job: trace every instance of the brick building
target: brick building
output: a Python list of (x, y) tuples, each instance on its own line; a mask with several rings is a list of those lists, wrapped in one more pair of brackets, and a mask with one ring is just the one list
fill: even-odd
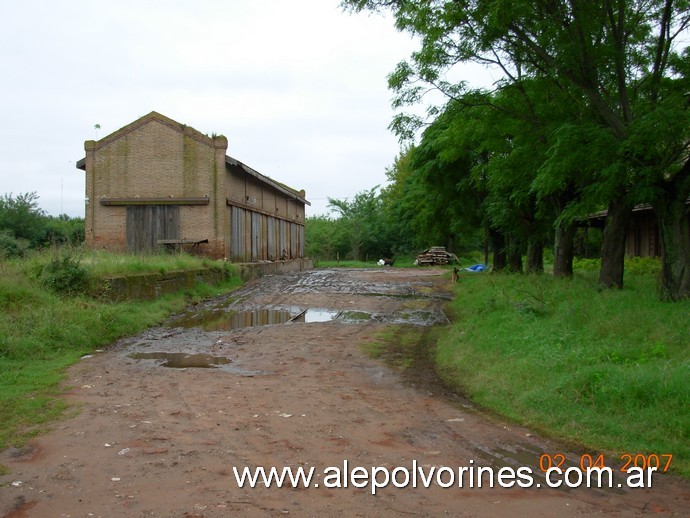
[(304, 190), (297, 191), (265, 176), (226, 154), (228, 142), (225, 136), (208, 136), (155, 112), (152, 112), (97, 141), (89, 140), (84, 143), (86, 157), (77, 162), (77, 168), (84, 170), (86, 175), (85, 239), (87, 247), (124, 252), (146, 253), (169, 247), (190, 249), (215, 258), (226, 258), (238, 262), (302, 258), (304, 253), (304, 227), (306, 198)]

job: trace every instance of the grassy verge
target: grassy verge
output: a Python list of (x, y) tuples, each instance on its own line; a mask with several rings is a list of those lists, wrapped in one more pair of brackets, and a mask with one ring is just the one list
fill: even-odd
[(8, 268), (20, 269), (25, 275), (34, 276), (49, 263), (54, 260), (66, 257), (75, 260), (88, 271), (89, 276), (93, 278), (99, 278), (111, 276), (130, 275), (145, 273), (165, 273), (173, 271), (209, 267), (218, 264), (218, 261), (185, 253), (137, 255), (133, 254), (116, 254), (98, 250), (89, 250), (67, 247), (59, 249), (32, 254), (18, 262), (13, 260), (7, 263)]
[(607, 453), (608, 462), (620, 460), (621, 453), (652, 455), (673, 454), (671, 472), (690, 478), (690, 382), (690, 351), (687, 338), (690, 334), (690, 302), (672, 304), (657, 302), (655, 281), (645, 264), (641, 274), (626, 275), (626, 289), (600, 292), (596, 291), (596, 271), (579, 271), (573, 280), (557, 280), (550, 276), (495, 275), (462, 273), (454, 301), (449, 308), (454, 324), (430, 330), (413, 326), (388, 327), (363, 347), (369, 355), (382, 359), (408, 380), (435, 392), (439, 390), (439, 375), (453, 392), (468, 397), (483, 407), (548, 435), (571, 443), (591, 452)]
[(577, 443), (585, 448), (612, 453), (673, 454), (672, 471), (690, 477), (690, 349), (690, 302), (670, 304), (657, 301), (654, 277), (649, 275), (626, 275), (626, 289), (600, 292), (595, 290), (596, 274), (580, 271), (573, 280), (559, 280), (547, 275), (538, 276), (467, 274), (461, 276), (452, 307), (454, 322), (436, 344), (436, 369), (449, 386), (467, 395), (478, 404), (549, 435)]
[[(32, 256), (29, 260), (5, 262), (0, 265), (0, 386), (0, 449), (22, 443), (27, 438), (40, 432), (43, 426), (64, 412), (64, 404), (56, 398), (65, 368), (81, 357), (122, 337), (134, 334), (161, 322), (172, 313), (180, 311), (191, 302), (230, 291), (242, 283), (238, 276), (234, 276), (223, 286), (200, 285), (195, 289), (147, 302), (110, 303), (92, 299), (82, 295), (59, 295), (45, 288), (35, 274), (41, 263), (50, 263), (50, 253)], [(97, 271), (101, 275), (143, 271), (161, 271), (161, 268), (180, 269), (180, 261), (184, 261), (188, 268), (197, 267), (205, 260), (175, 256), (157, 256), (142, 260), (148, 263), (148, 269), (141, 267), (142, 259), (101, 254), (90, 259), (88, 255), (81, 260), (89, 272)]]

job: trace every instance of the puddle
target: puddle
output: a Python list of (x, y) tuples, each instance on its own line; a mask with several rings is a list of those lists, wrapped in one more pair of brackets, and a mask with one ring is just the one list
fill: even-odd
[(330, 310), (325, 310), (310, 308), (305, 314), (305, 323), (318, 322), (324, 322), (332, 320), (336, 318), (339, 312)]
[(170, 325), (176, 327), (190, 328), (199, 327), (206, 331), (227, 331), (244, 328), (285, 323), (289, 321), (294, 315), (288, 310), (269, 309), (258, 309), (260, 310), (240, 311), (217, 311), (201, 312), (190, 317), (180, 319), (173, 321)]
[(404, 310), (389, 314), (378, 314), (354, 309), (338, 310), (315, 307), (304, 309), (294, 306), (242, 310), (216, 306), (204, 310), (186, 314), (168, 323), (169, 327), (190, 329), (195, 328), (208, 332), (219, 331), (229, 331), (254, 327), (298, 322), (305, 323), (318, 323), (338, 320), (347, 324), (365, 323), (373, 321), (397, 324), (408, 324), (424, 326), (429, 326), (439, 323), (448, 323), (445, 317), (441, 311), (415, 310)]
[(218, 357), (205, 354), (196, 354), (161, 352), (134, 353), (129, 355), (129, 358), (136, 359), (144, 359), (163, 360), (161, 366), (173, 368), (216, 368), (220, 366), (229, 364), (231, 360), (224, 357)]
[(310, 308), (303, 311), (289, 321), (292, 322), (301, 322), (308, 323), (325, 322), (333, 320), (339, 315), (339, 311), (315, 308)]
[(443, 322), (442, 315), (434, 311), (414, 310), (416, 311), (403, 311), (395, 314), (391, 321), (394, 323), (401, 323), (424, 326), (428, 326), (433, 325), (439, 322)]
[(359, 323), (366, 322), (372, 319), (372, 315), (370, 313), (361, 311), (343, 311), (341, 315), (342, 320), (347, 323)]
[(396, 324), (405, 324), (423, 326), (431, 326), (446, 320), (442, 313), (431, 311), (403, 311), (390, 314), (374, 314), (362, 311), (348, 310), (343, 312), (338, 316), (344, 323), (363, 323), (371, 321), (375, 321)]
[(303, 322), (307, 323), (331, 321), (339, 316), (339, 311), (317, 308), (310, 308), (297, 313), (284, 309), (264, 309), (241, 311), (221, 311), (217, 310), (202, 312), (172, 321), (169, 325), (173, 327), (194, 328), (200, 328), (206, 331), (228, 331), (245, 328), (269, 325), (281, 324), (289, 322)]

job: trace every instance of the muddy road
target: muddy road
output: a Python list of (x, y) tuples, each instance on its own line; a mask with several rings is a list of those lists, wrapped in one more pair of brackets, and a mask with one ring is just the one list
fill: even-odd
[[(670, 477), (656, 476), (652, 489), (546, 489), (538, 464), (541, 454), (564, 453), (564, 446), (541, 438), (529, 430), (487, 416), (427, 383), (414, 384), (363, 352), (361, 346), (392, 323), (426, 326), (447, 322), (443, 309), (451, 296), (448, 278), (440, 269), (320, 270), (260, 278), (228, 297), (201, 305), (163, 326), (122, 341), (83, 360), (68, 371), (66, 398), (76, 411), (24, 448), (1, 452), (0, 462), (12, 470), (0, 478), (0, 516), (57, 517), (67, 516), (190, 517), (259, 516), (583, 516), (587, 515), (626, 516), (686, 516), (690, 514), (690, 485)], [(361, 476), (333, 487), (355, 468), (406, 468), (408, 474), (451, 468), (457, 477), (452, 487), (413, 485), (373, 489)], [(262, 467), (315, 468), (311, 487), (239, 487), (233, 470)], [(534, 487), (471, 487), (465, 471), (464, 487), (458, 488), (458, 467), (531, 467)], [(581, 452), (566, 452), (570, 463), (577, 463)], [(403, 485), (406, 471), (396, 471), (397, 485)], [(451, 474), (446, 471), (440, 480), (447, 483)]]

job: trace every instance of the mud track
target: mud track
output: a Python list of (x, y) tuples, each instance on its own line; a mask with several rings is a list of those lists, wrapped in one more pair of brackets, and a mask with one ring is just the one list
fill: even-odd
[[(63, 516), (221, 517), (239, 514), (245, 516), (582, 516), (594, 514), (616, 516), (687, 516), (690, 512), (690, 487), (687, 482), (664, 476), (655, 477), (653, 489), (603, 491), (594, 489), (498, 488), (387, 487), (372, 495), (370, 487), (326, 488), (322, 471), (329, 466), (401, 467), (466, 466), (532, 466), (537, 484), (539, 455), (564, 452), (564, 446), (542, 439), (529, 430), (490, 417), (444, 395), (428, 384), (414, 387), (378, 360), (365, 355), (360, 347), (392, 322), (425, 325), (444, 323), (443, 307), (450, 297), (448, 278), (438, 269), (319, 270), (259, 279), (228, 297), (204, 304), (169, 324), (115, 344), (69, 369), (66, 399), (80, 410), (25, 447), (2, 452), (0, 463), (10, 467), (11, 473), (0, 478), (0, 516), (58, 517)], [(239, 488), (232, 470), (246, 467), (316, 467), (315, 488)], [(570, 462), (576, 464), (580, 452), (566, 452)]]

